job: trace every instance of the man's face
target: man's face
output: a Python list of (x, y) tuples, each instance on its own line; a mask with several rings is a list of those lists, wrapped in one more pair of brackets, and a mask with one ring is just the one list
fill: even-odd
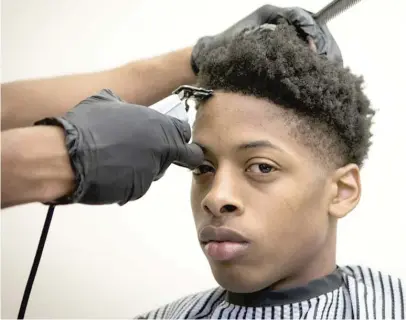
[[(194, 171), (191, 196), (191, 202), (197, 231), (202, 240), (201, 244), (210, 264), (214, 277), (222, 287), (235, 292), (253, 292), (278, 283), (282, 286), (289, 282), (293, 285), (310, 277), (315, 265), (325, 264), (325, 260), (334, 256), (334, 227), (328, 212), (330, 198), (329, 187), (329, 172), (307, 147), (303, 145), (290, 134), (291, 130), (282, 116), (286, 111), (264, 100), (232, 93), (217, 93), (198, 110), (193, 133), (193, 141), (201, 145), (205, 150), (205, 163)], [(226, 230), (233, 230), (241, 236), (230, 233)]]

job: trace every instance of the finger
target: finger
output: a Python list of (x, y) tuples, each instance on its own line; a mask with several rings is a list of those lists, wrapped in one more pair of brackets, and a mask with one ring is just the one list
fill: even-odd
[(189, 142), (189, 141), (191, 138), (191, 129), (190, 124), (186, 121), (182, 121), (173, 117), (169, 117), (173, 120), (172, 121), (182, 136), (185, 142)]
[(313, 37), (308, 36), (307, 39), (307, 41), (311, 50), (316, 53), (317, 53), (317, 48), (315, 42), (312, 38)]
[(186, 144), (179, 150), (178, 154), (178, 158), (174, 161), (174, 164), (191, 169), (193, 169), (202, 164), (204, 160), (204, 154), (202, 148), (196, 144)]
[(294, 7), (286, 9), (285, 14), (286, 18), (295, 26), (304, 40), (307, 40), (309, 36), (313, 39), (316, 46), (316, 53), (317, 51), (317, 45), (319, 40), (322, 34), (319, 26), (311, 14), (307, 11), (298, 7)]

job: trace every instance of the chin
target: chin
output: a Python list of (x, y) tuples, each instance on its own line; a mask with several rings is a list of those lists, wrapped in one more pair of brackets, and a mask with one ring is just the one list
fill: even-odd
[(261, 276), (259, 270), (253, 266), (251, 267), (233, 264), (231, 263), (218, 264), (210, 264), (211, 266), (212, 273), (217, 283), (223, 288), (229, 291), (237, 293), (250, 293), (254, 292), (259, 291), (269, 286), (272, 282), (268, 281)]

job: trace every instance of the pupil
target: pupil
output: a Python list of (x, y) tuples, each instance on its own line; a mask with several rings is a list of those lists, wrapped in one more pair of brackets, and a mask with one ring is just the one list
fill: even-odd
[(211, 168), (209, 166), (205, 165), (203, 165), (202, 167), (201, 165), (200, 171), (203, 173), (207, 173), (209, 172)]
[(260, 164), (259, 167), (260, 171), (264, 173), (267, 173), (271, 171), (271, 167), (269, 165), (265, 164)]

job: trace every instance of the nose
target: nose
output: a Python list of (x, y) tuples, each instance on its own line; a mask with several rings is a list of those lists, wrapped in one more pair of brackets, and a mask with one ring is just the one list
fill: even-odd
[(239, 194), (239, 187), (240, 183), (237, 182), (234, 175), (231, 174), (231, 172), (221, 172), (217, 169), (216, 175), (213, 180), (211, 186), (210, 190), (202, 201), (201, 205), (204, 211), (209, 214), (216, 216), (221, 216), (228, 214), (241, 215), (244, 211), (242, 200)]

